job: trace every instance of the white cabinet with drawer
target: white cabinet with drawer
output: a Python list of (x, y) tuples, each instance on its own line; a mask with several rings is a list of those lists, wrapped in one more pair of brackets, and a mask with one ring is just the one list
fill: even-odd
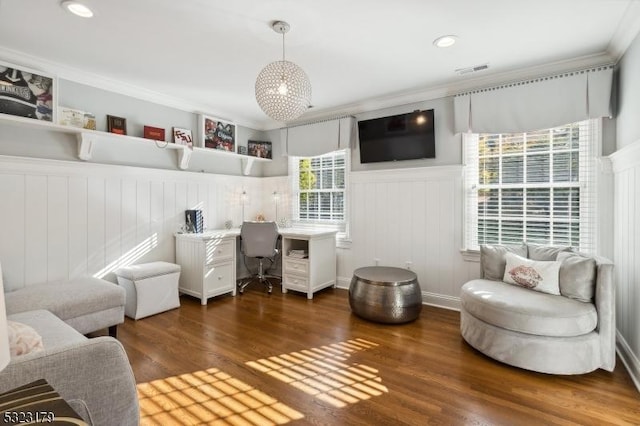
[[(336, 250), (335, 231), (297, 231), (284, 228), (279, 231), (282, 237), (282, 293), (292, 290), (306, 293), (308, 299), (312, 299), (314, 292), (327, 287), (336, 285)], [(299, 258), (291, 256), (291, 250), (306, 253), (306, 258)]]
[(179, 292), (200, 298), (202, 306), (207, 303), (208, 298), (228, 293), (236, 296), (236, 235), (228, 232), (224, 233), (209, 232), (201, 234), (176, 234), (176, 260), (182, 269), (179, 282)]

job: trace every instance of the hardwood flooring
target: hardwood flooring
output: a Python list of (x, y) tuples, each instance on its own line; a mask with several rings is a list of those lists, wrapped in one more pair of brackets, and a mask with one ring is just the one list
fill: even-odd
[(347, 290), (325, 289), (309, 300), (301, 293), (281, 294), (277, 288), (270, 297), (261, 287), (252, 284), (241, 297), (224, 296), (212, 299), (203, 307), (197, 299), (182, 296), (180, 308), (137, 321), (128, 319), (118, 330), (118, 337), (126, 349), (138, 384), (141, 406), (141, 424), (190, 424), (252, 425), (275, 424), (352, 425), (519, 425), (546, 424), (569, 425), (640, 424), (640, 396), (620, 361), (612, 374), (601, 370), (581, 376), (552, 376), (509, 367), (484, 356), (467, 345), (459, 335), (459, 312), (424, 306), (419, 320), (405, 325), (385, 325), (368, 322), (351, 314)]

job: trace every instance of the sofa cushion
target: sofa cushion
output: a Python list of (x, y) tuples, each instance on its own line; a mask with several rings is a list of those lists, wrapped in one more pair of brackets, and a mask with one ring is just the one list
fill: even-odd
[(85, 341), (87, 338), (79, 333), (50, 312), (45, 310), (36, 310), (13, 314), (8, 316), (9, 320), (21, 323), (29, 326), (35, 330), (42, 338), (42, 342), (45, 350), (49, 350), (55, 348), (68, 346), (68, 345)]
[(593, 304), (580, 302), (570, 298), (542, 293), (500, 282), (483, 279), (471, 280), (463, 286), (461, 292), (461, 304), (466, 311), (480, 320), (498, 327), (527, 334), (559, 337), (566, 337), (577, 336), (589, 333), (595, 329), (598, 321), (596, 309)]
[(509, 252), (519, 255), (523, 257), (527, 257), (527, 247), (524, 243), (519, 245), (480, 245), (482, 277), (489, 280), (502, 281), (504, 274), (506, 262), (505, 258), (505, 254)]
[(7, 313), (9, 314), (40, 309), (46, 309), (64, 321), (74, 318), (118, 307), (124, 307), (125, 301), (125, 293), (124, 289), (113, 283), (93, 277), (85, 277), (62, 283), (51, 283), (30, 285), (18, 290), (5, 293)]
[(550, 294), (560, 295), (559, 282), (559, 271), (561, 262), (553, 261), (537, 261), (521, 257), (512, 253), (505, 254), (506, 263), (505, 272), (503, 280), (507, 283), (516, 285), (533, 290)]
[(595, 294), (595, 284), (597, 271), (596, 266), (596, 260), (592, 258), (582, 256), (576, 253), (559, 253), (557, 258), (561, 263), (559, 277), (560, 292), (564, 296), (584, 302), (592, 302)]
[(541, 245), (537, 244), (527, 243), (528, 253), (528, 258), (533, 260), (542, 261), (554, 261), (557, 259), (558, 253), (565, 252), (571, 252), (571, 246), (559, 246)]

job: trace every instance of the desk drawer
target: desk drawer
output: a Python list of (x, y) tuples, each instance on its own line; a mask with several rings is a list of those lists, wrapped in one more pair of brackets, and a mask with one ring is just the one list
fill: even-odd
[(283, 280), (283, 284), (285, 288), (304, 292), (308, 292), (309, 283), (308, 279), (305, 277), (296, 276), (292, 275), (285, 275)]
[(294, 260), (290, 258), (284, 258), (284, 274), (295, 274), (299, 275), (308, 276), (309, 268), (309, 264), (308, 260), (298, 259)]
[(204, 273), (204, 294), (208, 297), (224, 293), (224, 292), (233, 290), (234, 286), (234, 272), (235, 264), (231, 262), (226, 263), (215, 266), (206, 266)]
[(215, 239), (205, 240), (205, 264), (209, 265), (215, 262), (226, 260), (231, 260), (233, 256), (234, 245), (232, 241), (228, 240)]

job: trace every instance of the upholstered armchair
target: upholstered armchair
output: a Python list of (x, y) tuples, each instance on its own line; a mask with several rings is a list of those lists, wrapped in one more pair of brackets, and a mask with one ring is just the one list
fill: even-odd
[(612, 372), (615, 365), (615, 296), (612, 263), (604, 258), (586, 256), (573, 252), (567, 247), (555, 247), (522, 244), (511, 246), (506, 245), (482, 246), (481, 251), (481, 278), (469, 281), (461, 289), (461, 333), (464, 340), (477, 350), (494, 359), (521, 368), (550, 374), (583, 374), (599, 368)]

